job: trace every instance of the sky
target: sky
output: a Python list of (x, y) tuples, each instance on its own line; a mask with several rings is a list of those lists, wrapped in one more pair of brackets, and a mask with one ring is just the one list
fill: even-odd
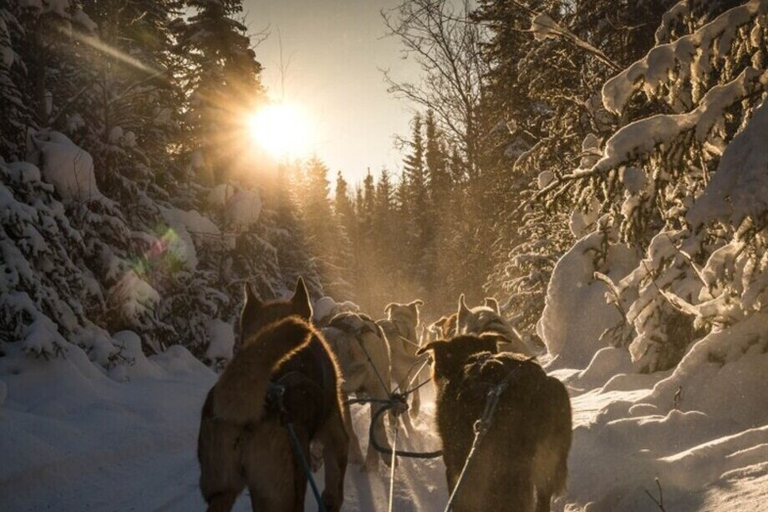
[(390, 69), (395, 78), (415, 78), (418, 72), (415, 62), (402, 59), (399, 42), (395, 38), (385, 37), (386, 28), (379, 11), (396, 7), (400, 0), (243, 0), (247, 24), (252, 35), (268, 29), (269, 36), (255, 48), (257, 58), (264, 67), (262, 78), (271, 96), (277, 99), (281, 96), (281, 40), (285, 74), (285, 102), (297, 105), (308, 120), (312, 151), (330, 168), (332, 182), (339, 169), (352, 185), (361, 182), (369, 168), (376, 175), (384, 166), (393, 172), (400, 169), (399, 153), (394, 147), (394, 134), (407, 135), (411, 116), (409, 105), (387, 93), (380, 69)]

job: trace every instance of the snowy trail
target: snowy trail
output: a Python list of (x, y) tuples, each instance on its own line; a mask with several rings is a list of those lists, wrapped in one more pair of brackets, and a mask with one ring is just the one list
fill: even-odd
[[(199, 470), (196, 455), (196, 441), (201, 405), (216, 376), (183, 349), (146, 360), (132, 369), (140, 373), (131, 382), (117, 383), (95, 369), (84, 354), (71, 353), (69, 358), (43, 362), (25, 359), (0, 358), (0, 372), (9, 394), (0, 412), (0, 512), (87, 511), (112, 512), (186, 512), (205, 509), (198, 487)], [(577, 378), (571, 388), (574, 419), (574, 440), (569, 461), (570, 484), (566, 496), (556, 501), (553, 510), (646, 512), (652, 504), (644, 490), (655, 490), (654, 477), (661, 480), (669, 509), (684, 512), (719, 510), (756, 510), (754, 503), (764, 503), (768, 478), (768, 425), (744, 426), (728, 418), (717, 420), (697, 411), (665, 411), (646, 404), (626, 414), (628, 406), (645, 398), (658, 377), (627, 375), (614, 378), (601, 389), (582, 390)], [(398, 512), (434, 512), (442, 510), (447, 500), (443, 461), (439, 459), (400, 459), (396, 471), (394, 510)], [(347, 467), (344, 512), (385, 512), (388, 505), (389, 469), (381, 463), (375, 471), (363, 472), (358, 466)], [(413, 451), (431, 451), (441, 446), (433, 425), (434, 403), (430, 387), (425, 387), (421, 413), (410, 436), (401, 431), (398, 446)], [(354, 406), (353, 423), (365, 450), (368, 440), (369, 406)], [(236, 503), (235, 512), (250, 511), (250, 500), (245, 492)], [(317, 510), (313, 498), (308, 494), (305, 511)], [(316, 477), (322, 487), (322, 469)]]
[[(0, 512), (38, 512), (54, 510), (64, 512), (88, 510), (108, 512), (186, 512), (206, 508), (198, 490), (199, 467), (196, 458), (196, 441), (201, 403), (216, 376), (194, 361), (174, 361), (170, 373), (162, 378), (139, 379), (126, 383), (116, 383), (101, 375), (83, 376), (82, 368), (67, 361), (55, 361), (56, 370), (38, 371), (36, 363), (4, 379), (9, 387), (9, 399), (0, 411)], [(401, 459), (396, 470), (394, 510), (405, 512), (425, 512), (442, 509), (447, 497), (444, 487), (444, 466), (441, 459), (425, 460)], [(378, 470), (369, 473), (352, 464), (347, 468), (344, 511), (387, 511), (389, 491), (389, 468), (380, 463)], [(400, 430), (399, 447), (416, 451), (439, 448), (439, 440), (430, 425), (435, 406), (428, 399), (410, 437)], [(353, 408), (353, 420), (365, 451), (368, 440), (368, 405)], [(250, 502), (246, 491), (233, 508), (237, 512), (251, 511)], [(315, 512), (317, 507), (308, 492), (305, 510)], [(322, 469), (315, 477), (322, 487)]]

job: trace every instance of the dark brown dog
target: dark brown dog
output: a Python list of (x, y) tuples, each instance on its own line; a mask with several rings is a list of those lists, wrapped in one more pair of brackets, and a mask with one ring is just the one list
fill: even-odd
[(309, 445), (314, 438), (324, 445), (325, 485), (322, 498), (329, 511), (339, 511), (343, 500), (343, 485), (349, 439), (345, 429), (338, 366), (321, 334), (308, 323), (312, 312), (304, 281), (299, 278), (293, 297), (286, 301), (262, 302), (246, 286), (246, 300), (241, 316), (241, 347), (209, 393), (203, 408), (198, 443), (198, 457), (201, 468), (200, 488), (211, 512), (228, 512), (246, 485), (250, 492), (253, 509), (280, 512), (303, 512), (307, 481), (276, 408), (266, 403), (270, 381), (285, 386), (284, 404), (292, 421), (306, 460), (310, 460)]
[(509, 385), (501, 395), (491, 424), (468, 468), (454, 503), (454, 512), (505, 510), (520, 512), (549, 512), (552, 495), (564, 491), (567, 474), (567, 459), (572, 437), (570, 401), (565, 387), (556, 379), (547, 376), (538, 364), (518, 354), (497, 352), (497, 336), (463, 335), (448, 341), (440, 340), (427, 345), (418, 352), (432, 351), (434, 360), (432, 377), (437, 390), (437, 423), (442, 442), (448, 488), (452, 491), (468, 456), (474, 437), (473, 425), (483, 414), (489, 390), (508, 377)]

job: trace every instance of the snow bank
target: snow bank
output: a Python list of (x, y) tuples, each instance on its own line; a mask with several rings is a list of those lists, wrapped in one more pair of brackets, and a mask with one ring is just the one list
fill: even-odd
[(585, 368), (597, 351), (605, 346), (599, 339), (603, 331), (618, 324), (622, 319), (615, 306), (607, 303), (605, 295), (607, 290), (605, 284), (593, 278), (596, 271), (609, 275), (615, 282), (627, 275), (638, 263), (637, 253), (628, 246), (608, 244), (604, 234), (596, 231), (577, 242), (555, 265), (547, 292), (545, 307), (537, 327), (537, 332), (545, 344), (549, 353), (557, 358), (556, 367)]
[[(72, 345), (66, 357), (46, 361), (27, 357), (11, 343), (5, 357), (0, 358), (0, 376), (7, 387), (7, 397), (0, 411), (0, 510), (60, 510), (149, 510), (165, 504), (178, 493), (193, 497), (193, 503), (185, 503), (175, 510), (190, 510), (203, 507), (195, 485), (198, 474), (194, 451), (199, 415), (205, 395), (216, 376), (202, 365), (192, 366), (175, 349), (169, 357), (152, 358), (157, 373), (154, 377), (125, 383), (113, 381), (77, 347)], [(184, 471), (169, 471), (169, 466), (180, 454)], [(142, 496), (148, 501), (137, 505), (124, 503)], [(186, 367), (187, 373), (177, 371), (179, 366)], [(173, 488), (170, 496), (162, 494)], [(116, 338), (131, 338), (122, 334)]]
[(211, 189), (207, 199), (209, 205), (215, 208), (223, 208), (235, 194), (235, 187), (231, 184), (220, 184)]
[(118, 382), (129, 381), (139, 379), (157, 379), (161, 378), (165, 375), (161, 367), (147, 358), (142, 349), (142, 342), (140, 336), (132, 331), (125, 330), (117, 332), (113, 335), (112, 343), (117, 349), (120, 357), (114, 366), (109, 369), (109, 376)]
[(596, 352), (586, 369), (577, 372), (564, 379), (569, 385), (573, 389), (581, 390), (598, 388), (604, 385), (616, 376), (620, 375), (633, 374), (635, 369), (628, 351), (624, 348), (605, 347)]
[(699, 341), (691, 348), (669, 378), (661, 381), (654, 388), (650, 401), (660, 407), (668, 406), (676, 393), (680, 390), (679, 406), (683, 410), (699, 410), (710, 417), (731, 420), (750, 427), (768, 424), (768, 407), (755, 407), (752, 397), (759, 401), (768, 395), (768, 350), (768, 313), (755, 313), (743, 321), (717, 332), (713, 332)]
[(35, 153), (31, 156), (31, 160), (37, 163), (46, 181), (54, 185), (55, 189), (64, 200), (79, 201), (100, 198), (101, 194), (97, 187), (91, 155), (72, 142), (68, 137), (59, 132), (38, 132), (32, 135), (32, 145), (35, 149)]
[[(663, 490), (665, 505), (668, 510), (759, 510), (764, 502), (768, 488), (756, 489), (750, 481), (766, 481), (768, 450), (768, 408), (763, 406), (768, 390), (768, 314), (756, 313), (741, 323), (708, 335), (693, 346), (675, 369), (653, 384), (651, 375), (635, 375), (634, 386), (624, 375), (615, 377), (601, 389), (581, 395), (573, 400), (577, 418), (573, 448), (570, 459), (569, 510), (619, 510), (631, 512), (655, 509), (646, 491), (658, 497), (656, 477)], [(704, 506), (699, 498), (703, 488), (707, 488), (707, 503), (728, 503), (730, 508)], [(733, 488), (722, 482), (734, 482), (750, 491), (744, 495), (734, 494)], [(624, 386), (611, 384), (622, 378)], [(600, 357), (609, 362), (612, 357)]]

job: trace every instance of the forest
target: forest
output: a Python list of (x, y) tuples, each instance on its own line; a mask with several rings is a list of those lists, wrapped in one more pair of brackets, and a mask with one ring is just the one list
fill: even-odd
[[(250, 34), (248, 21), (258, 20), (259, 11), (244, 12), (242, 0), (1, 0), (0, 15), (0, 362), (0, 413), (12, 404), (16, 364), (50, 365), (82, 352), (98, 371), (118, 381), (128, 380), (139, 361), (183, 347), (205, 366), (218, 371), (231, 359), (246, 282), (265, 300), (287, 296), (301, 275), (314, 302), (326, 296), (379, 319), (388, 303), (421, 300), (424, 325), (454, 311), (461, 293), (472, 306), (495, 296), (502, 314), (579, 396), (621, 373), (629, 376), (611, 390), (647, 389), (644, 406), (662, 408), (678, 390), (690, 410), (717, 420), (674, 419), (657, 409), (665, 428), (678, 433), (695, 422), (698, 442), (749, 431), (755, 442), (737, 445), (756, 463), (768, 444), (766, 407), (753, 407), (768, 391), (768, 317), (761, 302), (768, 299), (768, 105), (768, 3), (764, 0), (593, 0), (406, 0), (382, 12), (382, 29), (420, 69), (419, 80), (403, 81), (385, 70), (381, 86), (414, 109), (409, 132), (396, 134), (402, 164), (396, 169), (369, 169), (362, 183), (351, 183), (317, 156), (265, 164), (249, 147), (245, 114), (275, 102), (276, 93), (263, 86), (258, 41), (269, 34)], [(613, 490), (574, 478), (574, 503), (599, 502), (602, 510), (631, 510)], [(614, 419), (642, 416), (634, 394), (593, 418), (607, 429)], [(652, 505), (638, 485), (655, 490), (650, 462), (622, 489)], [(676, 469), (667, 474), (672, 497), (716, 480), (676, 478)], [(705, 510), (694, 506), (680, 497), (681, 510)], [(758, 477), (765, 481), (768, 465), (759, 463)]]

